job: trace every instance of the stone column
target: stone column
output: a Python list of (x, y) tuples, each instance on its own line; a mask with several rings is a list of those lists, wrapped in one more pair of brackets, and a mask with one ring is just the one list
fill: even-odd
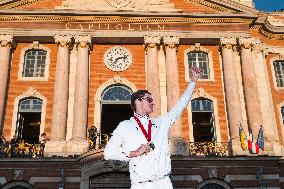
[(254, 142), (257, 138), (258, 133), (260, 126), (262, 124), (261, 109), (258, 91), (256, 78), (253, 61), (252, 59), (251, 44), (252, 43), (251, 38), (239, 38), (239, 43), (241, 47), (241, 64), (243, 83), (244, 89), (244, 93), (246, 109), (247, 114), (248, 124), (252, 129), (253, 134), (254, 138)]
[(68, 153), (69, 155), (85, 153), (88, 149), (87, 134), (88, 106), (89, 88), (89, 49), (91, 42), (91, 36), (76, 36), (75, 41), (77, 45), (78, 50), (77, 59), (75, 82), (74, 103), (73, 116), (74, 116), (72, 133), (72, 137), (68, 145)]
[(242, 151), (240, 142), (239, 137), (239, 124), (243, 121), (242, 119), (241, 106), (239, 90), (235, 65), (233, 53), (233, 48), (236, 44), (236, 38), (232, 37), (233, 38), (222, 38), (220, 39), (221, 45), (222, 62), (223, 70), (224, 84), (226, 103), (228, 121), (230, 134), (230, 138), (232, 145), (233, 154), (235, 155), (244, 153)]
[[(176, 104), (180, 97), (180, 91), (179, 74), (178, 69), (177, 54), (177, 50), (179, 43), (179, 38), (174, 36), (163, 37), (163, 39), (165, 47), (166, 59), (166, 72), (167, 94), (167, 103), (168, 111), (172, 109), (175, 104)], [(181, 118), (178, 118), (178, 119), (171, 129), (170, 132), (170, 150), (172, 155), (184, 155), (184, 156), (188, 155), (188, 146), (184, 139), (182, 137), (182, 125)]]
[(52, 115), (52, 121), (51, 134), (50, 141), (47, 141), (45, 148), (45, 156), (49, 156), (56, 155), (65, 156), (66, 152), (66, 132), (67, 122), (68, 100), (68, 91), (69, 67), (69, 63), (70, 55), (69, 50), (71, 42), (71, 36), (65, 35), (54, 35), (55, 41), (58, 45), (57, 55), (57, 59), (55, 79)]
[(55, 37), (55, 41), (58, 45), (57, 59), (55, 79), (54, 95), (53, 100), (52, 124), (51, 133), (51, 140), (54, 140), (65, 141), (66, 135), (67, 112), (68, 104), (68, 95), (69, 63), (70, 56), (69, 49), (71, 41), (71, 36), (64, 36), (56, 35)]
[(161, 114), (161, 106), (160, 87), (159, 73), (158, 56), (158, 49), (157, 47), (160, 43), (161, 39), (162, 38), (158, 36), (154, 37), (149, 36), (145, 36), (144, 39), (145, 50), (147, 54), (147, 88), (151, 93), (154, 100), (155, 105), (154, 112), (153, 111), (154, 116), (157, 116)]
[(254, 38), (252, 40), (252, 54), (254, 65), (258, 86), (259, 96), (262, 115), (263, 125), (264, 142), (265, 148), (264, 146), (265, 151), (268, 155), (277, 156), (281, 155), (280, 146), (278, 140), (278, 134), (279, 133), (275, 132), (276, 124), (275, 116), (273, 106), (272, 96), (270, 88), (268, 72), (267, 71), (265, 58), (268, 53), (266, 45), (261, 43), (260, 39)]
[(11, 47), (13, 39), (13, 36), (9, 35), (0, 35), (0, 135), (2, 134), (3, 130), (4, 114), (5, 104), (7, 89), (8, 80), (9, 72), (10, 61), (11, 53)]

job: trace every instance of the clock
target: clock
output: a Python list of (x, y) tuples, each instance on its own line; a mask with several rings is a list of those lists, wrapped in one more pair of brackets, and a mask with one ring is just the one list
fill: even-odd
[(124, 71), (131, 65), (132, 61), (132, 56), (129, 50), (126, 48), (119, 46), (114, 46), (106, 51), (104, 55), (104, 62), (105, 64), (110, 70), (115, 71)]

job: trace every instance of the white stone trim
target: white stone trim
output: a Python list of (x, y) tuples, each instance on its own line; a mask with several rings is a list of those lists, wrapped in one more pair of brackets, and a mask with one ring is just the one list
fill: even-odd
[[(281, 112), (281, 107), (284, 107), (284, 101), (282, 102), (281, 103), (277, 105), (277, 111), (278, 109), (277, 113), (279, 117), (281, 130), (280, 132), (282, 132), (282, 136), (284, 135), (284, 127), (283, 120)], [(284, 143), (284, 137), (282, 137), (282, 143), (283, 141)]]
[(277, 87), (276, 77), (275, 76), (275, 72), (273, 64), (274, 61), (279, 61), (277, 60), (284, 61), (284, 56), (283, 58), (280, 54), (278, 55), (277, 56), (270, 59), (270, 65), (272, 73), (272, 76), (274, 87), (276, 90), (284, 90), (284, 87)]
[(0, 189), (9, 189), (15, 186), (21, 186), (25, 187), (29, 189), (33, 189), (32, 185), (26, 182), (22, 181), (14, 181), (12, 182), (7, 184)]
[(174, 175), (170, 178), (172, 178), (172, 180), (177, 181), (197, 181), (199, 183), (203, 181), (202, 177), (199, 175)]
[(217, 179), (210, 179), (206, 180), (201, 183), (200, 182), (196, 188), (199, 189), (203, 188), (205, 185), (210, 184), (214, 184), (212, 183), (220, 185), (226, 189), (231, 189), (230, 185), (227, 183), (221, 180)]
[[(256, 180), (257, 180), (256, 175), (226, 175), (224, 179), (225, 181), (229, 183), (233, 180), (246, 181), (251, 180), (249, 181)], [(263, 174), (263, 179), (266, 180), (278, 180), (280, 179), (279, 174)]]
[(10, 135), (10, 140), (12, 139), (14, 135), (16, 130), (16, 126), (18, 111), (19, 103), (21, 99), (29, 97), (33, 97), (41, 99), (43, 103), (42, 105), (41, 122), (40, 128), (40, 132), (39, 136), (43, 133), (45, 128), (46, 110), (47, 102), (47, 98), (41, 94), (32, 86), (25, 92), (21, 95), (16, 97), (14, 102), (14, 106), (12, 120), (12, 125)]
[(209, 75), (210, 75), (209, 79), (199, 79), (199, 81), (214, 81), (215, 83), (214, 75), (213, 60), (212, 51), (209, 50), (204, 47), (200, 46), (199, 45), (201, 44), (196, 44), (196, 45), (189, 48), (184, 51), (184, 59), (185, 75), (185, 79), (188, 83), (190, 79), (189, 76), (189, 68), (187, 54), (189, 52), (193, 52), (195, 51), (207, 53), (208, 57), (208, 59)]
[[(222, 142), (221, 139), (220, 126), (219, 119), (218, 106), (218, 102), (216, 98), (212, 96), (208, 93), (202, 88), (200, 88), (194, 91), (197, 91), (193, 93), (191, 101), (201, 97), (204, 98), (211, 100), (212, 100), (213, 104), (213, 110), (215, 126), (216, 138), (216, 142)], [(189, 135), (190, 142), (194, 142), (193, 129), (192, 120), (191, 103), (192, 102), (190, 102), (187, 107), (188, 117)]]
[(135, 85), (131, 82), (125, 78), (123, 77), (117, 76), (113, 76), (115, 77), (111, 78), (105, 82), (98, 88), (94, 99), (95, 103), (94, 114), (94, 125), (98, 130), (100, 133), (101, 129), (101, 101), (102, 101), (101, 97), (103, 92), (108, 86), (116, 84), (120, 84), (128, 86), (133, 92), (137, 91), (137, 89)]
[(0, 177), (0, 186), (5, 185), (3, 184), (7, 183), (7, 181), (6, 177)]
[[(50, 59), (51, 49), (45, 46), (38, 44), (37, 40), (36, 42), (35, 40), (33, 43), (21, 49), (20, 58), (19, 67), (18, 76), (18, 80), (31, 81), (48, 81), (49, 75), (49, 71)], [(44, 77), (23, 77), (22, 75), (24, 63), (24, 57), (27, 50), (31, 50), (29, 49), (35, 49), (39, 50), (41, 49), (46, 51), (47, 52), (46, 56), (46, 60), (45, 69)]]
[[(58, 182), (59, 184), (60, 180), (60, 177), (30, 177), (28, 182), (33, 185), (36, 183), (49, 183)], [(64, 181), (68, 183), (80, 183), (81, 179), (81, 177), (66, 177), (63, 179), (65, 179)]]

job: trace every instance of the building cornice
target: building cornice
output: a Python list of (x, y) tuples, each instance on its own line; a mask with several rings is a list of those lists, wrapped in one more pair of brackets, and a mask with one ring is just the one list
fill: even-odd
[(259, 30), (260, 34), (271, 39), (280, 39), (280, 40), (284, 39), (284, 26), (276, 26), (270, 24), (269, 19), (268, 19), (271, 14), (267, 13), (268, 14), (264, 14), (260, 15), (253, 25), (252, 24), (251, 29), (254, 29)]

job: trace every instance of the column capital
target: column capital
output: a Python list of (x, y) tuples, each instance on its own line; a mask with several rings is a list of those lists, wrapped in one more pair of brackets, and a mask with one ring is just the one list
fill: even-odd
[(177, 48), (179, 45), (179, 37), (177, 36), (164, 36), (163, 39), (163, 41), (165, 45), (166, 46), (170, 48)]
[(220, 39), (220, 43), (223, 50), (223, 48), (228, 49), (233, 49), (233, 45), (234, 46), (237, 44), (236, 37), (221, 37)]
[(144, 45), (146, 52), (148, 49), (149, 48), (153, 48), (157, 47), (158, 43), (159, 45), (161, 41), (161, 36), (144, 36)]
[(92, 39), (91, 35), (76, 35), (75, 37), (74, 35), (75, 41), (75, 43), (82, 48), (85, 48), (89, 46), (90, 48), (91, 43), (91, 39)]
[(56, 43), (62, 47), (70, 47), (71, 42), (72, 38), (72, 36), (70, 35), (56, 35), (54, 36), (55, 40), (55, 44)]
[(243, 49), (250, 49), (252, 46), (252, 38), (240, 37), (239, 40), (240, 47)]
[(9, 34), (0, 34), (0, 46), (3, 47), (11, 46), (13, 42), (13, 36)]
[(268, 55), (269, 51), (270, 51), (268, 46), (264, 43), (263, 44), (259, 38), (252, 38), (252, 50), (258, 52), (262, 52), (264, 56)]

